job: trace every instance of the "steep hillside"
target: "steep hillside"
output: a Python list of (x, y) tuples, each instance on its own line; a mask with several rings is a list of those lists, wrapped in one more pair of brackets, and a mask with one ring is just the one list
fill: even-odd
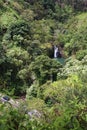
[[(4, 97), (4, 102), (2, 103), (2, 96), (0, 96), (0, 130), (63, 130), (87, 130), (87, 0), (0, 0), (0, 92)], [(20, 107), (11, 107), (12, 103), (9, 102), (10, 97), (15, 98), (20, 102)]]
[[(13, 0), (12, 1), (8, 0), (1, 0), (0, 3), (0, 56), (1, 54), (0, 58), (1, 84), (3, 89), (3, 82), (5, 78), (5, 87), (8, 86), (14, 86), (16, 92), (18, 87), (18, 93), (20, 93), (19, 91), (23, 91), (22, 93), (26, 92), (26, 87), (31, 85), (33, 83), (34, 77), (33, 75), (32, 77), (32, 69), (30, 68), (30, 64), (39, 56), (43, 59), (43, 55), (47, 56), (51, 59), (49, 61), (50, 63), (52, 59), (54, 55), (53, 49), (54, 45), (58, 46), (61, 52), (63, 57), (68, 57), (74, 55), (77, 59), (82, 60), (87, 53), (87, 21), (87, 13), (82, 11), (83, 10), (80, 11), (78, 7), (74, 7), (72, 3), (65, 2), (59, 3), (56, 1), (50, 1), (50, 0), (46, 2), (45, 0), (40, 1), (21, 0), (17, 1)], [(52, 74), (48, 74), (48, 78), (43, 76), (41, 80), (43, 80), (43, 77), (48, 79), (44, 79), (45, 81), (50, 79), (50, 75)], [(57, 78), (55, 75), (53, 78), (55, 81)], [(48, 68), (52, 67), (53, 66), (49, 66)], [(57, 75), (57, 72), (54, 74)], [(25, 89), (21, 90), (21, 88)], [(85, 4), (84, 7), (85, 9)]]
[(63, 33), (61, 34), (63, 38), (62, 40), (63, 40), (65, 46), (64, 46), (66, 51), (67, 51), (69, 55), (76, 55), (76, 58), (80, 60), (87, 54), (87, 50), (86, 52), (87, 48), (87, 13), (81, 13), (79, 14), (78, 14), (74, 16), (70, 19), (67, 21), (67, 25), (66, 23), (64, 27), (65, 28)]

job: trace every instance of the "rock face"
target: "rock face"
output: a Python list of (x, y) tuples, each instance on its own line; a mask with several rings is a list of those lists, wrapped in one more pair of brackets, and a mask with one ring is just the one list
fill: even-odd
[(40, 118), (41, 117), (41, 113), (35, 109), (33, 110), (32, 110), (27, 113), (30, 117), (31, 119), (34, 118)]
[(3, 98), (2, 96), (3, 100), (8, 101), (11, 99), (7, 96), (3, 96)]
[(0, 95), (0, 101), (3, 103), (7, 102), (11, 104), (13, 108), (14, 107), (16, 108), (19, 107), (20, 103), (19, 102), (9, 98), (8, 96), (3, 96), (1, 93)]
[[(19, 108), (20, 112), (21, 110), (20, 108), (21, 104), (19, 101), (16, 101), (12, 99), (7, 96), (2, 96), (4, 95), (0, 94), (0, 100), (2, 103), (6, 103), (6, 102), (10, 104), (13, 108)], [(27, 110), (26, 114), (28, 114), (31, 120), (32, 119), (38, 119), (42, 117), (42, 115), (38, 110), (34, 109), (29, 111)], [(22, 106), (24, 112), (25, 110), (26, 112), (27, 106)]]

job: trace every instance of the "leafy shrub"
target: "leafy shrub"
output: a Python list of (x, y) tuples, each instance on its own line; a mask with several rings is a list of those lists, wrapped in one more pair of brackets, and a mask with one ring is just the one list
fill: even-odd
[(60, 70), (57, 75), (58, 80), (59, 79), (64, 78), (65, 79), (71, 75), (75, 74), (79, 75), (79, 78), (80, 76), (82, 80), (86, 82), (86, 80), (85, 80), (87, 76), (86, 74), (87, 70), (86, 68), (87, 68), (86, 62), (87, 64), (86, 59), (87, 57), (86, 56), (81, 60), (83, 61), (80, 61), (74, 58), (70, 58), (66, 60), (66, 63), (64, 67), (60, 69)]
[(82, 60), (83, 59), (86, 54), (87, 56), (87, 50), (81, 50), (76, 53), (76, 57), (78, 60)]
[(0, 3), (0, 8), (2, 8), (4, 3), (3, 0), (1, 0)]
[(48, 56), (41, 55), (37, 57), (34, 62), (31, 63), (30, 68), (31, 71), (34, 72), (35, 75), (37, 80), (38, 80), (40, 85), (43, 84), (48, 80), (56, 80), (56, 76), (58, 71), (61, 66), (62, 68), (62, 65), (57, 61), (49, 58)]

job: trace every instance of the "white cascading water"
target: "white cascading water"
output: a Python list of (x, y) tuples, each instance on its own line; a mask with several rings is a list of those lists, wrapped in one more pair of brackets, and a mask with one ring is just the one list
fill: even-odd
[(59, 57), (57, 56), (58, 52), (58, 48), (55, 44), (54, 49), (54, 58), (55, 58)]

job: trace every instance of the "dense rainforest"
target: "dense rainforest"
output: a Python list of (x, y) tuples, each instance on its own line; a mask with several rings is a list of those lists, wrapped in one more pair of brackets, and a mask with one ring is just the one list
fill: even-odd
[[(0, 0), (0, 130), (87, 130), (87, 0)], [(55, 58), (54, 56), (55, 46), (59, 52)], [(14, 101), (14, 104), (10, 103), (10, 100)], [(3, 95), (5, 100), (2, 101)]]

